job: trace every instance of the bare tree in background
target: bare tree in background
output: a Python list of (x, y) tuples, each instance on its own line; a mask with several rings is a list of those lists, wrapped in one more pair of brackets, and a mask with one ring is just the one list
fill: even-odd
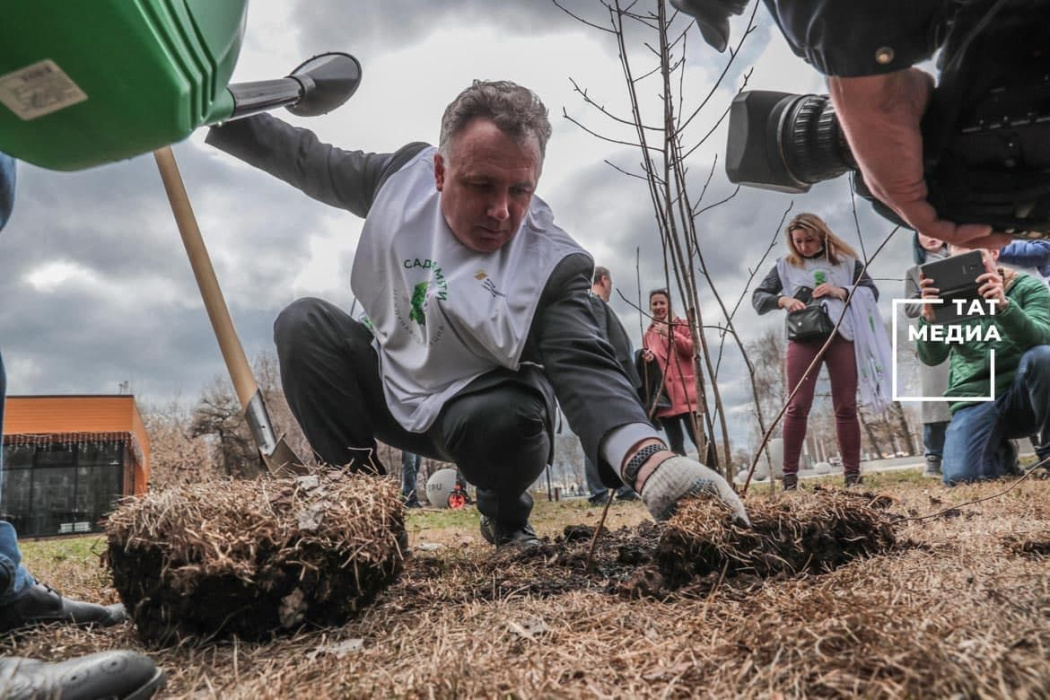
[[(746, 361), (746, 350), (733, 325), (733, 313), (727, 307), (707, 270), (698, 233), (698, 220), (703, 213), (730, 200), (737, 193), (708, 205), (705, 198), (718, 158), (699, 191), (688, 176), (687, 159), (701, 148), (728, 113), (728, 106), (714, 105), (711, 101), (743, 43), (753, 31), (753, 13), (735, 48), (731, 48), (724, 70), (699, 101), (686, 98), (684, 75), (687, 44), (693, 23), (672, 10), (669, 15), (666, 0), (657, 0), (655, 9), (647, 2), (642, 10), (639, 3), (616, 0), (595, 0), (608, 18), (600, 24), (577, 15), (553, 0), (558, 7), (584, 24), (610, 35), (616, 43), (631, 113), (614, 114), (573, 80), (573, 85), (585, 104), (595, 109), (611, 128), (634, 131), (631, 137), (608, 136), (564, 114), (569, 119), (589, 133), (608, 142), (637, 148), (642, 160), (632, 171), (609, 164), (627, 176), (638, 178), (647, 186), (662, 244), (665, 279), (669, 289), (677, 289), (685, 307), (693, 340), (698, 404), (695, 408), (705, 425), (695, 426), (700, 456), (709, 454), (701, 436), (722, 436), (721, 448), (713, 451), (717, 470), (731, 453), (725, 410), (718, 383), (717, 361), (708, 342), (700, 295), (702, 279), (705, 296), (717, 305), (723, 319), (713, 327), (732, 336)], [(657, 95), (660, 115), (643, 116), (643, 103), (650, 103), (639, 91)], [(698, 117), (706, 109), (715, 110), (716, 124), (705, 132)], [(628, 46), (628, 32), (644, 34), (646, 38)], [(749, 72), (742, 77), (745, 85)]]
[(145, 428), (150, 440), (151, 463), (150, 486), (151, 490), (163, 490), (171, 486), (200, 481), (203, 477), (218, 476), (219, 471), (214, 461), (211, 447), (206, 439), (193, 437), (191, 433), (192, 414), (180, 399), (174, 399), (162, 406), (144, 406), (142, 412)]
[(210, 437), (217, 456), (217, 461), (226, 476), (245, 478), (258, 476), (261, 470), (259, 453), (243, 415), (240, 403), (228, 378), (224, 376), (217, 376), (204, 390), (193, 410), (190, 434), (193, 438)]
[[(203, 391), (192, 411), (192, 419), (189, 431), (191, 437), (206, 437), (210, 439), (216, 452), (216, 461), (225, 475), (240, 478), (251, 478), (259, 475), (263, 469), (260, 455), (229, 377), (221, 373)], [(265, 401), (275, 432), (283, 436), (295, 452), (310, 464), (313, 453), (289, 408), (280, 383), (277, 358), (271, 353), (264, 353), (253, 361), (253, 373)]]

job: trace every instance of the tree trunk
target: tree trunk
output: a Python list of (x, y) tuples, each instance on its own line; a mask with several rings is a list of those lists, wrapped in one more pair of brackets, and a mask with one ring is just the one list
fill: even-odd
[(905, 445), (909, 455), (913, 455), (917, 454), (915, 443), (906, 415), (899, 401), (894, 401), (891, 409), (898, 422), (899, 430), (901, 436), (905, 442)]
[(882, 452), (877, 438), (863, 411), (858, 409), (858, 417), (867, 434), (870, 443), (876, 454), (879, 459), (884, 459), (884, 456)]

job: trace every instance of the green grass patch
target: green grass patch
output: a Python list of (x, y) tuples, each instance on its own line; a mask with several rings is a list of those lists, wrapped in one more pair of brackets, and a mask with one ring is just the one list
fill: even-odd
[(106, 549), (105, 538), (101, 535), (84, 535), (38, 540), (19, 540), (19, 546), (25, 559), (58, 562), (82, 562), (97, 566), (99, 558)]

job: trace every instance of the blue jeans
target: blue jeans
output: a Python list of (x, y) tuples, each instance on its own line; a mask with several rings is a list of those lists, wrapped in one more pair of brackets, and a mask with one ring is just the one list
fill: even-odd
[(405, 504), (411, 506), (419, 505), (417, 489), (417, 480), (418, 474), (421, 464), (421, 456), (404, 450), (402, 450), (402, 457), (401, 486), (402, 499)]
[(946, 433), (949, 424), (948, 420), (943, 422), (923, 423), (923, 440), (925, 457), (935, 457), (939, 459), (943, 457)]
[[(7, 604), (26, 588), (35, 582), (28, 572), (21, 564), (21, 556), (17, 542), (17, 535), (13, 526), (6, 521), (0, 519), (0, 605)], [(0, 354), (0, 426), (3, 426), (3, 416), (6, 391), (6, 378), (2, 358)], [(0, 444), (0, 490), (3, 483), (3, 455), (2, 444)], [(0, 491), (0, 503), (2, 503), (2, 491)]]
[(946, 433), (942, 470), (945, 484), (951, 484), (993, 479), (1003, 476), (1014, 454), (1007, 441), (1038, 433), (1044, 446), (1050, 434), (1050, 345), (1032, 347), (1022, 356), (1012, 383), (1007, 390), (990, 402), (972, 404), (956, 411)]

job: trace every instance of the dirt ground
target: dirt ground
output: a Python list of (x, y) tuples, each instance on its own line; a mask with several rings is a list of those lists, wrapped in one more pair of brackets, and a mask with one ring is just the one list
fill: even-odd
[[(547, 543), (533, 551), (495, 550), (480, 541), (476, 512), (410, 512), (407, 521), (414, 551), (399, 579), (357, 618), (340, 628), (308, 630), (267, 643), (226, 642), (146, 651), (170, 674), (165, 697), (207, 698), (364, 697), (1050, 697), (1050, 481), (1033, 479), (951, 489), (904, 474), (871, 478), (866, 488), (892, 520), (896, 543), (884, 553), (858, 559), (823, 573), (741, 576), (710, 573), (677, 588), (660, 579), (654, 563), (657, 532), (639, 503), (615, 504), (596, 551), (594, 569), (584, 570), (590, 538), (601, 511), (578, 502), (539, 503), (533, 521)], [(117, 599), (98, 557), (106, 547), (100, 539), (27, 543), (25, 555), (32, 572), (72, 597), (109, 601)], [(97, 650), (141, 646), (131, 625), (111, 630), (37, 629), (0, 640), (4, 653), (57, 659)], [(754, 492), (747, 499), (755, 507), (768, 504), (769, 495)], [(774, 498), (814, 498), (807, 492)]]

